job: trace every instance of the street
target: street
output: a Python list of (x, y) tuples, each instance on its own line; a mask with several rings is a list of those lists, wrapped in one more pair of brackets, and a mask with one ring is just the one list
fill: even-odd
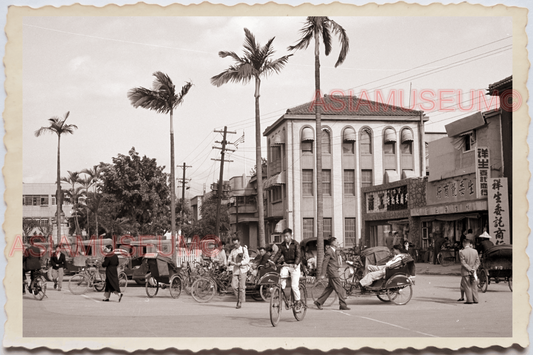
[(348, 297), (347, 301), (350, 311), (338, 311), (338, 303), (318, 311), (309, 296), (307, 314), (303, 321), (297, 322), (290, 311), (283, 310), (279, 325), (275, 328), (270, 324), (268, 304), (248, 298), (242, 309), (236, 310), (234, 296), (217, 296), (210, 303), (200, 304), (184, 291), (178, 299), (172, 299), (168, 289), (161, 289), (155, 298), (148, 298), (143, 288), (130, 281), (121, 303), (114, 294), (108, 303), (101, 302), (104, 294), (89, 290), (84, 296), (73, 295), (68, 289), (68, 278), (65, 278), (62, 292), (54, 291), (52, 282), (48, 283), (47, 298), (38, 302), (30, 294), (23, 295), (23, 337), (231, 337), (235, 337), (237, 328), (239, 337), (286, 337), (288, 333), (293, 337), (512, 337), (512, 293), (504, 282), (490, 284), (486, 293), (480, 293), (480, 304), (468, 305), (458, 302), (460, 277), (456, 276), (418, 275), (413, 290), (413, 297), (407, 305), (401, 306), (382, 302), (374, 296)]

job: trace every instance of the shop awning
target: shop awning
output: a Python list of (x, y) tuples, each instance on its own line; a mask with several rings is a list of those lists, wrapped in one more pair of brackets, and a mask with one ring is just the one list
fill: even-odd
[(302, 132), (302, 136), (301, 141), (304, 142), (313, 142), (314, 140), (314, 135), (313, 130), (309, 127), (305, 127)]
[(385, 175), (385, 183), (389, 183), (397, 181), (401, 180), (399, 175), (396, 171), (392, 170), (386, 170)]
[(356, 134), (354, 129), (350, 127), (349, 127), (344, 130), (343, 137), (344, 142), (355, 142), (356, 140)]
[(416, 173), (412, 170), (404, 170), (402, 173), (402, 179), (410, 178), (414, 178), (418, 177)]
[(263, 181), (263, 188), (266, 189), (273, 186), (278, 186), (284, 184), (285, 184), (285, 175), (281, 173), (279, 173)]
[(409, 129), (404, 129), (401, 134), (401, 141), (402, 143), (411, 142), (413, 141), (413, 134), (411, 130)]
[(448, 135), (448, 137), (452, 137), (480, 127), (485, 125), (485, 120), (481, 112), (478, 112), (471, 115), (455, 121), (445, 126), (446, 131)]
[(473, 219), (479, 219), (480, 215), (476, 213), (472, 214), (455, 214), (441, 215), (429, 216), (421, 217), (420, 221), (424, 222), (437, 220), (435, 221), (454, 221), (461, 220), (466, 218)]
[(384, 133), (385, 141), (385, 143), (397, 142), (396, 133), (392, 128), (387, 128)]

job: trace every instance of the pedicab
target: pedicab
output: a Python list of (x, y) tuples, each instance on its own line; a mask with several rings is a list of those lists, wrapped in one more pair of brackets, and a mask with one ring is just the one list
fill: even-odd
[(143, 263), (146, 263), (148, 273), (145, 277), (145, 290), (147, 295), (151, 298), (157, 295), (159, 288), (165, 289), (166, 288), (170, 288), (171, 297), (176, 299), (180, 296), (182, 288), (182, 281), (179, 275), (179, 269), (174, 264), (171, 258), (163, 256), (156, 252), (157, 253), (146, 253), (143, 258)]
[(497, 245), (487, 250), (482, 257), (480, 266), (478, 270), (478, 288), (484, 293), (486, 292), (489, 284), (493, 281), (497, 283), (502, 280), (508, 283), (509, 288), (512, 292), (512, 246), (503, 244), (501, 245)]
[(363, 277), (368, 273), (367, 265), (384, 265), (392, 258), (392, 254), (388, 248), (382, 247), (374, 247), (366, 249), (361, 252), (361, 260), (360, 267), (365, 266), (361, 273), (359, 268), (355, 270), (351, 277), (343, 282), (343, 286), (346, 290), (347, 296), (354, 296), (358, 297), (365, 296), (375, 296), (380, 300), (384, 302), (391, 302), (398, 305), (404, 305), (408, 303), (412, 297), (412, 286), (414, 285), (415, 267), (414, 259), (409, 255), (405, 256), (398, 267), (394, 268), (387, 268), (383, 278), (375, 281), (362, 291), (359, 281)]

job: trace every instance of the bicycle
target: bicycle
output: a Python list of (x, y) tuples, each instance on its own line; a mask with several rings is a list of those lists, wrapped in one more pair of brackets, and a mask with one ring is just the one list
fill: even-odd
[[(44, 269), (34, 270), (34, 278), (27, 287), (28, 288), (28, 292), (33, 294), (34, 298), (38, 300), (43, 300), (46, 295), (46, 291), (47, 287), (46, 281), (44, 275), (46, 272)], [(23, 284), (27, 285), (25, 280)]]
[(196, 302), (203, 303), (209, 302), (219, 292), (223, 294), (232, 294), (233, 290), (231, 286), (232, 276), (231, 272), (229, 270), (218, 272), (213, 270), (194, 281), (191, 288), (191, 295)]
[(97, 292), (103, 291), (105, 287), (105, 275), (99, 272), (98, 268), (101, 264), (100, 262), (96, 262), (94, 266), (90, 266), (82, 268), (80, 272), (72, 277), (69, 282), (69, 289), (73, 294), (77, 295), (84, 294), (90, 287), (94, 287)]
[(290, 297), (287, 297), (281, 285), (282, 278), (280, 277), (277, 284), (273, 286), (270, 299), (270, 317), (271, 323), (275, 328), (280, 321), (283, 304), (285, 304), (286, 310), (292, 309), (293, 315), (297, 321), (302, 321), (306, 315), (307, 307), (307, 294), (306, 281), (305, 277), (300, 278), (299, 284), (300, 298), (301, 303), (300, 307), (295, 307), (294, 293), (290, 285), (291, 278), (290, 276), (284, 280), (286, 280), (286, 285), (291, 288)]

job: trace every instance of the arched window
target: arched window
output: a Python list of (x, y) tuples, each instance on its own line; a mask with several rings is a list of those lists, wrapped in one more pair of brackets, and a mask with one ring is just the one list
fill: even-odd
[(302, 130), (301, 143), (302, 154), (313, 154), (313, 149), (314, 135), (313, 131), (310, 127), (306, 127)]
[(363, 129), (361, 133), (360, 144), (360, 148), (361, 154), (365, 154), (369, 155), (372, 154), (372, 147), (371, 132), (367, 129)]
[(384, 154), (395, 154), (396, 138), (396, 132), (391, 128), (387, 128), (384, 133), (384, 139), (383, 150)]
[(354, 148), (355, 143), (356, 139), (356, 134), (354, 129), (350, 127), (349, 127), (344, 130), (343, 135), (343, 144), (342, 142), (343, 150), (343, 154), (354, 154), (355, 151)]
[(331, 139), (330, 134), (328, 130), (323, 130), (322, 135), (322, 154), (331, 154)]
[(413, 154), (412, 146), (413, 144), (413, 134), (411, 130), (409, 129), (403, 129), (401, 135), (401, 153), (405, 155), (409, 155)]

